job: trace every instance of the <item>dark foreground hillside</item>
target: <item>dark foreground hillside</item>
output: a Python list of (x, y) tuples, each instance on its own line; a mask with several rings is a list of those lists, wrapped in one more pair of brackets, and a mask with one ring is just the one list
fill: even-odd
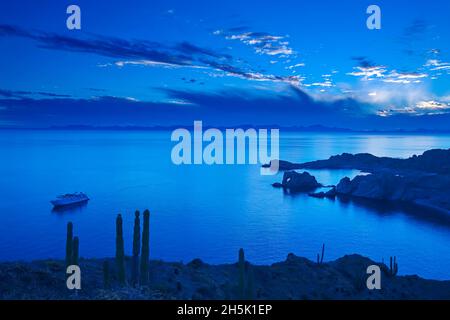
[[(113, 259), (80, 259), (82, 289), (77, 292), (66, 289), (65, 261), (50, 260), (31, 262), (14, 262), (0, 263), (0, 299), (238, 299), (242, 298), (247, 299), (450, 299), (450, 281), (438, 281), (422, 279), (416, 276), (397, 276), (391, 275), (387, 266), (381, 264), (382, 270), (381, 290), (368, 290), (366, 286), (366, 267), (376, 263), (369, 259), (358, 255), (350, 255), (331, 262), (318, 263), (290, 254), (285, 261), (268, 266), (255, 266), (246, 262), (244, 266), (239, 264), (209, 265), (197, 259), (187, 264), (150, 261), (150, 285), (134, 287), (130, 285), (119, 286), (115, 273)], [(108, 273), (104, 272), (104, 260), (112, 266)], [(127, 273), (132, 261), (127, 258)]]

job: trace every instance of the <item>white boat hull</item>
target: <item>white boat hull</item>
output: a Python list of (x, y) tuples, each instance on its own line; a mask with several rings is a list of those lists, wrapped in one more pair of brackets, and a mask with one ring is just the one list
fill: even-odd
[(59, 207), (75, 205), (84, 203), (90, 200), (89, 199), (87, 196), (80, 196), (82, 197), (64, 198), (58, 198), (54, 200), (50, 201), (54, 207)]

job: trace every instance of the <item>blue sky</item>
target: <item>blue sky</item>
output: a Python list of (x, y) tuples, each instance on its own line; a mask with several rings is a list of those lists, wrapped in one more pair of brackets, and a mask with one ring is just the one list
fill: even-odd
[[(103, 125), (167, 125), (191, 123), (195, 120), (203, 120), (212, 125), (254, 124), (303, 125), (321, 125), (366, 129), (428, 128), (447, 129), (450, 111), (450, 1), (440, 1), (334, 1), (58, 1), (0, 2), (0, 126), (31, 127), (76, 124)], [(66, 25), (66, 9), (72, 3), (81, 7), (82, 30), (67, 30)], [(382, 30), (369, 30), (366, 26), (366, 9), (371, 3), (381, 7)]]

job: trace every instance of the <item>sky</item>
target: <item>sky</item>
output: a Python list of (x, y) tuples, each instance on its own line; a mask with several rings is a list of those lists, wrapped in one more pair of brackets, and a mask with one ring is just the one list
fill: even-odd
[[(450, 2), (445, 0), (413, 1), (394, 0), (302, 1), (89, 1), (29, 1), (0, 1), (0, 127), (42, 127), (71, 125), (124, 126), (185, 125), (201, 119), (205, 125), (258, 125), (301, 126), (318, 125), (356, 129), (449, 129), (450, 107)], [(381, 8), (381, 30), (370, 30), (366, 25), (367, 7), (374, 4)], [(73, 3), (81, 8), (81, 30), (68, 30), (66, 9)]]

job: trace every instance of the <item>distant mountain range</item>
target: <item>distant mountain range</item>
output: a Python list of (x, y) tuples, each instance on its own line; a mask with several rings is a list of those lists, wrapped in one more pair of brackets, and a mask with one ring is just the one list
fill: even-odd
[[(433, 130), (420, 128), (411, 130), (400, 129), (394, 130), (376, 130), (372, 129), (362, 130), (356, 130), (347, 128), (329, 127), (320, 125), (302, 126), (282, 126), (271, 124), (273, 125), (259, 125), (241, 124), (243, 125), (231, 126), (203, 126), (203, 130), (214, 128), (222, 130), (234, 128), (240, 128), (245, 130), (250, 128), (259, 129), (279, 129), (284, 132), (319, 132), (342, 133), (416, 133), (441, 134), (450, 133), (450, 129), (446, 130)], [(169, 131), (181, 128), (185, 128), (189, 130), (193, 130), (193, 125), (180, 125), (158, 126), (135, 126), (131, 125), (125, 126), (102, 126), (80, 125), (69, 125), (65, 126), (53, 126), (42, 128), (38, 128), (26, 127), (22, 128), (4, 127), (0, 127), (0, 130), (70, 130), (103, 131)]]

